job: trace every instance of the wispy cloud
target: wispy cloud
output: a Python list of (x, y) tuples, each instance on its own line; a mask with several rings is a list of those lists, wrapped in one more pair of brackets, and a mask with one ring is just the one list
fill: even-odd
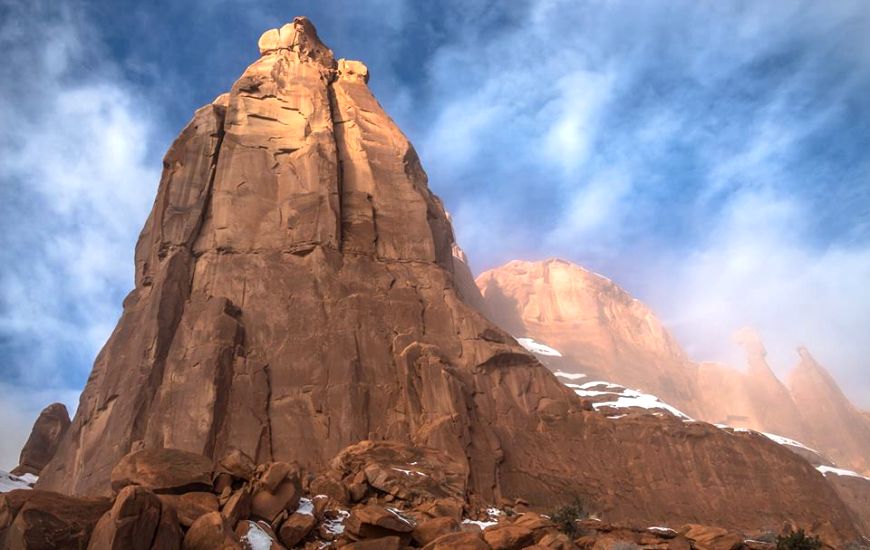
[[(9, 415), (32, 418), (50, 399), (70, 400), (119, 314), (121, 300), (132, 284), (132, 248), (156, 189), (162, 151), (195, 107), (225, 90), (254, 55), (258, 33), (298, 14), (310, 15), (337, 54), (366, 61), (376, 95), (417, 145), (433, 186), (453, 213), (459, 239), (479, 270), (516, 258), (567, 257), (611, 276), (658, 310), (697, 359), (730, 359), (730, 332), (748, 323), (759, 327), (777, 364), (790, 364), (789, 348), (803, 342), (832, 369), (852, 396), (870, 405), (870, 384), (863, 358), (870, 357), (870, 344), (859, 331), (870, 324), (870, 293), (862, 287), (870, 272), (870, 142), (870, 6), (864, 0), (743, 2), (558, 0), (398, 2), (257, 2), (107, 3), (6, 0), (0, 4), (0, 43), (5, 55), (0, 71), (0, 136), (3, 249), (0, 279), (0, 344), (4, 357), (0, 398)], [(30, 425), (16, 425), (2, 440), (22, 442)], [(0, 467), (13, 463), (12, 444), (0, 453)]]
[[(138, 231), (152, 200), (159, 174), (159, 157), (149, 152), (154, 136), (148, 108), (130, 89), (116, 78), (114, 68), (92, 37), (92, 29), (68, 7), (36, 3), (15, 5), (0, 29), (0, 45), (6, 53), (0, 73), (0, 120), (0, 154), (5, 162), (1, 172), (4, 245), (0, 254), (0, 343), (5, 361), (0, 368), (0, 398), (4, 409), (0, 450), (0, 467), (11, 467), (38, 411), (52, 401), (64, 401), (72, 412), (94, 356), (107, 338), (120, 312), (120, 303), (132, 280), (132, 251)], [(50, 37), (33, 47), (33, 36)]]

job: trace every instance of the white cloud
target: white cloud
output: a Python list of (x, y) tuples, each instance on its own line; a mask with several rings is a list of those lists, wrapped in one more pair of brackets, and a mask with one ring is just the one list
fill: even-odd
[[(94, 40), (95, 32), (69, 7), (38, 3), (17, 5), (13, 16), (0, 27), (0, 44), (8, 54), (1, 69), (0, 138), (3, 232), (16, 236), (0, 252), (4, 267), (0, 279), (0, 335), (12, 346), (0, 371), (0, 400), (4, 422), (0, 426), (0, 467), (12, 466), (38, 412), (51, 401), (65, 401), (72, 415), (90, 363), (107, 338), (119, 314), (124, 293), (132, 288), (133, 246), (153, 198), (160, 172), (160, 159), (149, 151), (157, 134), (147, 103), (119, 78), (116, 70)], [(52, 37), (34, 42), (36, 36)], [(20, 48), (21, 39), (30, 46)]]
[(543, 140), (541, 151), (546, 161), (559, 165), (566, 173), (572, 173), (586, 161), (590, 148), (598, 134), (598, 125), (601, 114), (610, 98), (614, 79), (612, 74), (580, 70), (561, 76), (555, 84), (559, 94), (558, 98), (553, 101), (555, 109), (550, 115), (550, 123)]

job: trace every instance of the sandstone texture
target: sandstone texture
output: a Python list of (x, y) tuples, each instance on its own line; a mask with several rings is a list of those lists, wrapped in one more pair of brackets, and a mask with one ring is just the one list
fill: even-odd
[(697, 415), (699, 408), (696, 398), (698, 392), (694, 377), (695, 368), (678, 344), (662, 325), (650, 309), (607, 278), (565, 261), (554, 259), (542, 262), (513, 261), (497, 269), (482, 273), (476, 281), (486, 302), (486, 311), (492, 320), (516, 337), (528, 336), (559, 351), (563, 357), (547, 357), (548, 365), (555, 369), (585, 374), (588, 380), (606, 380), (650, 392), (690, 415)]
[[(125, 300), (122, 319), (97, 359), (73, 421), (36, 487), (76, 495), (108, 495), (134, 487), (157, 493), (216, 492), (221, 510), (194, 516), (180, 509), (175, 522), (193, 520), (183, 538), (183, 548), (236, 548), (252, 537), (312, 538), (367, 547), (412, 543), (415, 527), (428, 517), (462, 517), (493, 504), (524, 502), (525, 509), (548, 510), (580, 497), (609, 521), (644, 525), (698, 523), (739, 531), (778, 527), (786, 518), (809, 529), (822, 518), (835, 528), (837, 543), (858, 537), (852, 516), (829, 483), (805, 460), (765, 438), (737, 436), (709, 425), (646, 414), (615, 420), (593, 411), (517, 341), (474, 308), (473, 288), (463, 284), (450, 222), (439, 199), (433, 195), (413, 147), (372, 96), (363, 64), (336, 60), (305, 18), (301, 18), (260, 38), (261, 55), (226, 93), (199, 110), (167, 152), (156, 201), (136, 247), (136, 287)], [(681, 353), (652, 318), (626, 326), (625, 358), (647, 359), (642, 347), (655, 346), (653, 368), (663, 395), (683, 396), (691, 406), (691, 386), (674, 373), (689, 366), (664, 361)], [(539, 542), (534, 528), (517, 525), (488, 537), (475, 533), (447, 533), (425, 544), (430, 548), (483, 548)], [(318, 519), (309, 532), (299, 517), (282, 529), (301, 509)], [(590, 354), (590, 364), (610, 368)]]
[(51, 459), (54, 455), (62, 437), (70, 425), (70, 419), (65, 405), (58, 403), (53, 403), (45, 408), (40, 414), (33, 427), (30, 435), (21, 452), (19, 464), (11, 473), (15, 475), (31, 474), (38, 475), (42, 469)]
[[(865, 414), (854, 407), (823, 367), (816, 362), (805, 348), (799, 349), (800, 363), (792, 372), (787, 385), (778, 379), (767, 362), (766, 351), (760, 337), (750, 329), (742, 329), (735, 337), (746, 353), (746, 368), (742, 370), (715, 363), (692, 363), (650, 309), (611, 281), (564, 260), (555, 259), (539, 262), (514, 261), (480, 275), (476, 281), (486, 302), (480, 311), (517, 337), (528, 337), (557, 351), (560, 355), (545, 353), (538, 357), (553, 370), (578, 376), (562, 380), (579, 384), (600, 380), (647, 392), (694, 418), (718, 424), (776, 434), (800, 441), (825, 455), (819, 464), (833, 463), (867, 474), (870, 451), (870, 425)], [(796, 452), (806, 454), (806, 449), (792, 447)]]

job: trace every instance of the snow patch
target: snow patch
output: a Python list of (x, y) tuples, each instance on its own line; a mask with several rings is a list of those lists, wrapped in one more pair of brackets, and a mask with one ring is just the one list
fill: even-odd
[(604, 407), (627, 408), (635, 407), (650, 410), (658, 409), (667, 411), (680, 418), (687, 419), (691, 419), (689, 416), (670, 405), (661, 401), (656, 397), (649, 394), (645, 394), (635, 390), (626, 389), (620, 394), (618, 394), (617, 400), (592, 404), (596, 410)]
[(411, 476), (415, 475), (424, 477), (428, 477), (429, 476), (425, 473), (418, 471), (414, 470), (410, 470), (393, 467), (392, 470), (400, 472), (407, 476)]
[(350, 514), (348, 511), (342, 510), (337, 510), (335, 513), (339, 516), (334, 519), (326, 519), (323, 521), (323, 525), (327, 532), (335, 536), (343, 535), (345, 528), (344, 523)]
[(412, 528), (416, 526), (415, 523), (404, 516), (399, 509), (395, 508), (388, 508), (386, 509), (401, 521)]
[(517, 338), (517, 342), (527, 350), (535, 354), (539, 355), (557, 357), (562, 357), (562, 355), (559, 351), (544, 344), (538, 343), (534, 339), (526, 337)]
[(824, 475), (831, 474), (842, 476), (855, 477), (870, 481), (870, 477), (867, 477), (853, 471), (834, 467), (821, 465), (815, 468)]
[(313, 501), (307, 498), (301, 497), (296, 512), (297, 513), (312, 516), (314, 515), (314, 506)]
[(781, 445), (791, 446), (804, 449), (816, 454), (822, 454), (817, 451), (795, 440), (774, 434), (771, 433), (759, 432), (766, 437)]
[(676, 535), (676, 531), (670, 528), (666, 527), (657, 526), (647, 527), (648, 531), (665, 534), (672, 534)]
[(257, 523), (249, 522), (249, 527), (247, 533), (239, 539), (244, 543), (246, 542), (248, 547), (252, 550), (270, 550), (274, 541), (268, 533), (261, 527)]
[(464, 519), (461, 523), (468, 525), (477, 525), (481, 530), (485, 530), (487, 528), (498, 524), (500, 516), (506, 515), (503, 511), (494, 507), (488, 507), (485, 514), (489, 517), (487, 521), (472, 520), (470, 519)]
[(31, 489), (36, 482), (38, 477), (31, 474), (25, 474), (18, 476), (4, 471), (0, 471), (0, 493), (8, 492), (19, 489)]

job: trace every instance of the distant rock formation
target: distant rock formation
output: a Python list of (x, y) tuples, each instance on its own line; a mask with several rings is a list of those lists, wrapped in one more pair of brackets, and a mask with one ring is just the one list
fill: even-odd
[(853, 406), (827, 371), (814, 359), (806, 348), (800, 347), (798, 351), (801, 360), (789, 374), (788, 385), (799, 413), (807, 432), (806, 440), (825, 452), (835, 461), (870, 476), (870, 423), (862, 412)]
[(498, 268), (479, 274), (477, 281), (491, 319), (517, 337), (527, 336), (560, 350), (564, 356), (561, 360), (554, 360), (554, 365), (569, 371), (586, 374), (589, 378), (616, 382), (654, 394), (689, 414), (697, 416), (700, 411), (696, 402), (697, 389), (693, 374), (695, 369), (673, 337), (668, 333), (649, 308), (608, 279), (564, 260), (553, 259), (540, 262), (512, 261)]
[(58, 403), (53, 403), (42, 410), (34, 424), (31, 433), (20, 454), (19, 464), (11, 473), (18, 476), (25, 474), (39, 475), (44, 466), (49, 462), (56, 452), (62, 438), (70, 425), (70, 419), (65, 405)]
[(712, 363), (691, 364), (674, 339), (648, 308), (608, 279), (563, 260), (553, 259), (540, 262), (513, 261), (481, 274), (476, 280), (485, 300), (484, 312), (517, 337), (528, 336), (561, 352), (561, 357), (540, 357), (550, 368), (619, 384), (649, 392), (694, 417), (714, 423), (783, 435), (803, 442), (819, 450), (839, 465), (870, 475), (870, 426), (866, 415), (852, 405), (829, 374), (801, 347), (799, 364), (790, 375), (788, 387), (778, 379), (766, 361), (766, 351), (760, 337), (750, 329), (742, 329), (735, 337), (746, 353), (747, 370), (737, 370), (729, 366)]
[[(301, 485), (341, 502), (346, 493), (362, 499), (373, 486), (382, 503), (414, 501), (393, 482), (401, 471), (372, 468), (369, 458), (357, 460), (358, 447), (410, 446), (445, 479), (469, 509), (520, 499), (528, 508), (547, 509), (581, 498), (608, 520), (642, 525), (699, 523), (740, 530), (779, 527), (786, 518), (811, 529), (822, 517), (844, 541), (858, 537), (852, 517), (833, 489), (808, 462), (763, 437), (736, 436), (707, 424), (643, 414), (617, 419), (595, 412), (508, 334), (473, 308), (475, 298), (440, 200), (431, 193), (415, 150), (370, 94), (367, 68), (357, 61), (335, 60), (308, 20), (300, 18), (260, 38), (260, 55), (225, 95), (198, 110), (166, 154), (157, 198), (136, 247), (136, 287), (126, 299), (121, 320), (97, 359), (72, 424), (36, 488), (81, 496), (118, 494), (107, 516), (104, 501), (94, 540), (121, 545), (133, 539), (123, 528), (131, 509), (143, 532), (157, 534), (163, 521), (185, 527), (184, 548), (233, 547), (234, 538), (262, 537), (262, 525), (246, 523), (248, 514), (282, 530), (286, 516), (299, 508)], [(601, 354), (590, 354), (587, 363), (607, 370), (606, 353), (616, 354), (641, 377), (651, 372), (663, 394), (692, 398), (682, 353), (648, 311), (614, 290), (592, 338), (601, 338)], [(380, 508), (346, 512), (348, 533), (364, 539), (384, 528), (406, 543), (408, 530)], [(538, 299), (539, 322), (559, 321), (567, 339), (588, 298), (577, 292), (571, 310)], [(207, 497), (172, 498), (167, 495), (208, 492), (204, 467), (209, 461), (224, 468), (211, 488), (226, 509), (237, 488), (249, 487), (224, 517)], [(165, 517), (166, 502), (207, 512), (198, 517), (178, 510), (176, 523)], [(618, 340), (605, 341), (612, 322), (624, 322)], [(480, 544), (501, 548), (507, 530)], [(299, 517), (286, 531), (288, 537), (308, 524)]]

